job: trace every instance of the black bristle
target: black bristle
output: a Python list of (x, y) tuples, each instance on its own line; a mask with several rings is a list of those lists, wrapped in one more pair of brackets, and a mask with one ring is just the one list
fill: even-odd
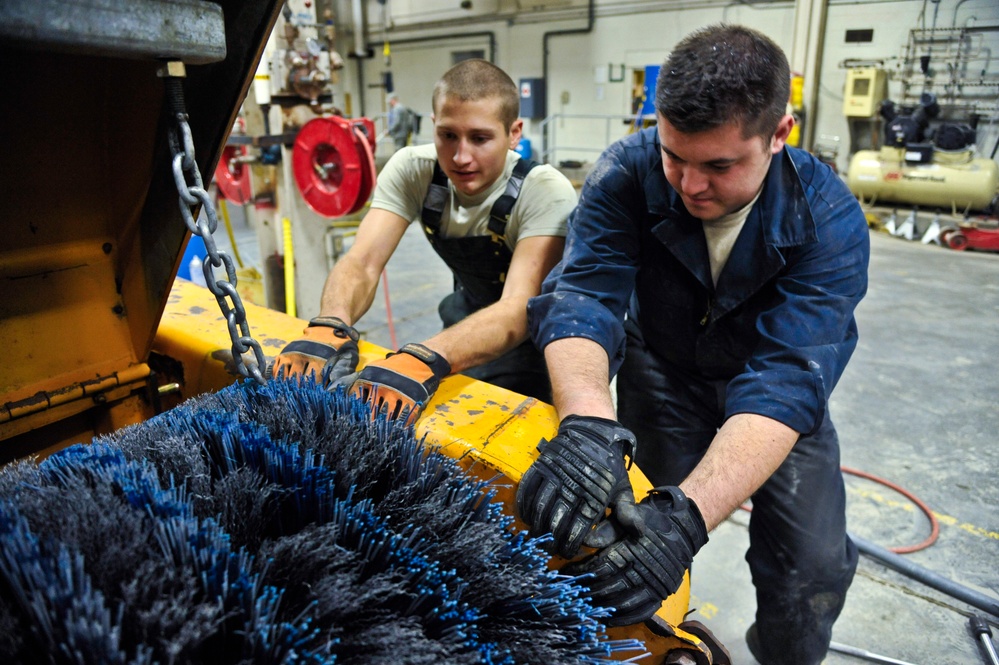
[(259, 550), (268, 526), (274, 519), (281, 494), (285, 491), (273, 483), (267, 481), (257, 469), (241, 468), (221, 478), (212, 485), (210, 497), (206, 497), (205, 514), (214, 514), (223, 530), (229, 534), (235, 547), (245, 547), (251, 551)]
[(549, 571), (542, 545), (515, 532), (487, 483), (469, 478), (456, 462), (414, 438), (412, 429), (370, 414), (367, 406), (339, 390), (330, 394), (312, 381), (270, 381), (265, 387), (246, 381), (214, 394), (200, 396), (149, 421), (56, 454), (41, 464), (12, 464), (0, 472), (0, 610), (0, 658), (5, 662), (62, 661), (70, 650), (79, 655), (69, 662), (438, 664), (607, 663), (615, 652), (644, 653), (640, 642), (607, 640), (600, 622), (609, 612), (588, 603), (584, 586)]

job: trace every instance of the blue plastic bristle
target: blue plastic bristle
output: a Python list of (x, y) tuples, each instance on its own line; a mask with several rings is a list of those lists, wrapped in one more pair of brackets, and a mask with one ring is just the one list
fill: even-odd
[(27, 651), (41, 660), (48, 649), (54, 659), (74, 661), (77, 654), (86, 654), (93, 662), (124, 663), (125, 659), (118, 643), (119, 632), (117, 624), (100, 591), (93, 588), (81, 557), (75, 556), (59, 545), (43, 546), (22, 518), (5, 503), (0, 503), (0, 577), (26, 620), (24, 626), (32, 637)]
[[(372, 415), (368, 407), (339, 390), (329, 394), (313, 381), (270, 381), (265, 387), (246, 380), (215, 394), (199, 396), (145, 423), (53, 456), (36, 472), (19, 466), (0, 476), (0, 576), (0, 611), (9, 612), (34, 639), (0, 643), (2, 662), (28, 662), (31, 648), (53, 648), (43, 635), (100, 662), (451, 663), (519, 664), (610, 663), (610, 654), (645, 653), (640, 641), (608, 641), (599, 622), (609, 611), (590, 605), (582, 585), (547, 570), (548, 557), (538, 542), (515, 532), (490, 483), (469, 478), (456, 461), (414, 437), (412, 428)], [(73, 534), (45, 516), (59, 512), (59, 493), (68, 492), (94, 509), (116, 500), (127, 506), (114, 513), (137, 530), (135, 542), (118, 545), (136, 559), (132, 569), (154, 576), (146, 580), (89, 574), (90, 561), (72, 544), (41, 547), (47, 533)], [(30, 509), (38, 534), (17, 513), (18, 504)], [(225, 525), (240, 535), (237, 547)]]

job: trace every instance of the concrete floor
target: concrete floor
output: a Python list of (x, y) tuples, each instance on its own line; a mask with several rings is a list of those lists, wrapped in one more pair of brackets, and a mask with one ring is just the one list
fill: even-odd
[[(939, 538), (932, 546), (905, 557), (924, 569), (992, 598), (999, 598), (999, 412), (999, 376), (996, 347), (999, 342), (999, 253), (954, 251), (873, 232), (869, 294), (859, 307), (860, 344), (833, 396), (831, 409), (840, 434), (844, 466), (881, 477), (910, 491), (929, 506), (939, 522)], [(862, 555), (858, 572), (834, 632), (834, 642), (904, 662), (930, 665), (988, 663), (968, 628), (968, 615), (982, 611)], [(755, 597), (744, 555), (748, 542), (748, 515), (740, 510), (711, 534), (711, 540), (695, 559), (690, 616), (707, 624), (729, 649), (736, 665), (754, 663), (742, 639), (755, 614)], [(392, 319), (397, 344), (425, 339), (440, 329), (435, 306), (451, 287), (450, 274), (413, 225), (387, 268)], [(849, 532), (887, 548), (920, 543), (930, 533), (929, 520), (911, 502), (885, 485), (847, 474)], [(367, 340), (392, 347), (385, 296), (380, 287), (371, 310), (357, 326)], [(853, 656), (832, 652), (825, 662), (832, 664), (865, 662)], [(238, 242), (252, 245), (253, 233), (236, 221)], [(252, 260), (252, 247), (240, 246), (241, 251)], [(999, 617), (992, 616), (993, 627), (999, 626)]]

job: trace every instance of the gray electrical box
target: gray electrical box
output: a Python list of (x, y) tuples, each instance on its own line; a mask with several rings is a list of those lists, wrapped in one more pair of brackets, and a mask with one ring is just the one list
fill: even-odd
[(545, 80), (542, 78), (521, 78), (519, 83), (520, 93), (520, 115), (523, 118), (536, 119), (543, 119), (546, 115), (546, 93)]

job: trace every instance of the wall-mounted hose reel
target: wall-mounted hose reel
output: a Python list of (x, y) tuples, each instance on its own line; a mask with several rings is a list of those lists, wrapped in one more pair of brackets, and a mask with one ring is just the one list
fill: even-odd
[(374, 143), (374, 124), (368, 118), (350, 119), (337, 116), (315, 118), (304, 125), (296, 137), (293, 148), (292, 167), (295, 180), (303, 199), (312, 210), (325, 217), (334, 218), (354, 213), (363, 207), (372, 193), (375, 182)]

